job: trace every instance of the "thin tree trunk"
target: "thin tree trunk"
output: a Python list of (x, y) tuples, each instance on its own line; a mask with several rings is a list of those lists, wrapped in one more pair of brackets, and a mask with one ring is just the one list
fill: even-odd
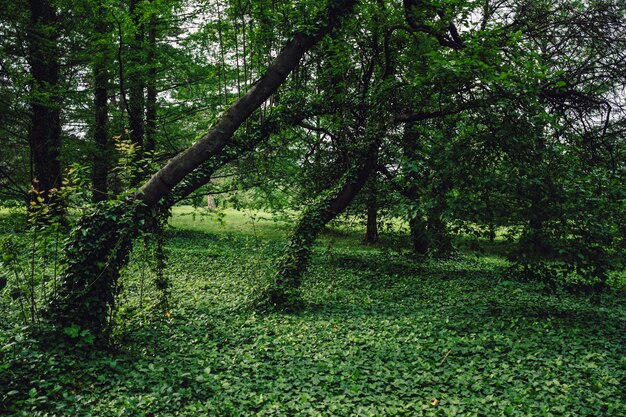
[[(31, 111), (31, 127), (29, 139), (35, 178), (34, 187), (39, 197), (43, 198), (44, 204), (50, 204), (53, 213), (60, 214), (64, 211), (55, 193), (61, 187), (62, 181), (61, 165), (59, 159), (61, 144), (60, 99), (58, 90), (59, 76), (59, 62), (57, 41), (58, 35), (56, 13), (48, 0), (30, 0), (30, 7), (31, 17), (28, 35), (29, 59), (32, 79), (30, 103)], [(35, 197), (32, 201), (38, 204)]]
[(378, 204), (377, 197), (378, 189), (375, 175), (373, 175), (369, 182), (369, 185), (367, 189), (367, 199), (366, 203), (367, 209), (367, 217), (366, 232), (363, 243), (372, 245), (377, 243), (379, 239), (378, 228)]

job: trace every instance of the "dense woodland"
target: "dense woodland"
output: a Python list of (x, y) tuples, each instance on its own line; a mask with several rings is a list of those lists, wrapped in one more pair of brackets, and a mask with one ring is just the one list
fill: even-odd
[(0, 326), (0, 414), (32, 416), (73, 415), (316, 415), (626, 416), (626, 91), (626, 2), (613, 0), (0, 0)]

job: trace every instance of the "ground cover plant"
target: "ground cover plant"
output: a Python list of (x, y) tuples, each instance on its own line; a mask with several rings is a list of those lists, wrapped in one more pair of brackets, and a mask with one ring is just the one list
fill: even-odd
[[(70, 352), (48, 348), (29, 335), (7, 293), (2, 294), (0, 397), (3, 415), (40, 416), (48, 415), (173, 416), (218, 415), (296, 415), (363, 416), (394, 415), (616, 416), (626, 414), (626, 305), (623, 294), (607, 293), (595, 298), (560, 292), (554, 295), (538, 282), (519, 282), (509, 276), (508, 262), (500, 256), (467, 252), (445, 260), (416, 258), (390, 234), (376, 247), (360, 245), (360, 230), (328, 230), (315, 248), (311, 267), (302, 284), (306, 307), (296, 315), (253, 308), (256, 295), (263, 285), (286, 238), (286, 225), (271, 221), (269, 214), (226, 210), (222, 220), (185, 207), (175, 209), (166, 233), (168, 261), (165, 273), (172, 280), (168, 312), (155, 308), (157, 296), (148, 288), (139, 311), (141, 257), (136, 251), (124, 276), (115, 348), (104, 353), (78, 349)], [(3, 212), (2, 235), (13, 233), (17, 225)]]

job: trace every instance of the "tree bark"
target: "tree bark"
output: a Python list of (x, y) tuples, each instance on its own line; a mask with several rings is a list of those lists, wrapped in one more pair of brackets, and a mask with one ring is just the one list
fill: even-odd
[[(58, 42), (57, 16), (54, 9), (48, 0), (30, 0), (31, 19), (28, 34), (28, 49), (32, 80), (30, 101), (31, 113), (31, 125), (29, 140), (35, 177), (34, 182), (34, 188), (38, 196), (42, 198), (44, 203), (50, 205), (53, 213), (60, 214), (64, 211), (55, 193), (62, 186), (62, 173), (59, 158), (61, 145), (60, 100), (58, 88), (59, 79)], [(31, 200), (37, 204), (38, 199)]]
[[(128, 101), (129, 133), (130, 139), (135, 148), (135, 152), (133, 160), (139, 170), (139, 162), (143, 156), (144, 140), (145, 86), (146, 80), (144, 68), (145, 63), (144, 46), (144, 26), (141, 22), (140, 11), (138, 7), (141, 1), (137, 0), (130, 0), (130, 12), (135, 31), (132, 42), (130, 42), (129, 55), (126, 78), (128, 86)], [(141, 173), (137, 172), (133, 176), (133, 183), (138, 184), (142, 177)]]
[(146, 100), (146, 130), (145, 153), (153, 153), (156, 148), (156, 129), (157, 107), (156, 64), (156, 49), (157, 23), (155, 13), (151, 11), (151, 16), (148, 26), (148, 30), (147, 61), (146, 59), (147, 69)]
[(549, 213), (551, 209), (548, 204), (551, 199), (547, 197), (550, 191), (550, 180), (547, 174), (548, 170), (545, 166), (545, 155), (546, 147), (544, 138), (539, 137), (535, 143), (534, 158), (535, 166), (533, 167), (532, 176), (533, 184), (529, 191), (528, 226), (520, 242), (524, 255), (529, 256), (533, 262), (537, 261), (541, 259), (550, 252), (545, 233), (544, 226), (545, 222), (550, 217)]
[(426, 229), (426, 223), (420, 215), (416, 215), (411, 218), (409, 222), (411, 243), (413, 247), (414, 252), (421, 255), (425, 255), (429, 249), (429, 240), (428, 233)]
[[(93, 64), (94, 90), (95, 117), (94, 140), (96, 149), (93, 156), (92, 174), (91, 174), (93, 194), (92, 192), (92, 200), (95, 203), (107, 199), (108, 191), (109, 157), (108, 120), (108, 92), (109, 76), (107, 68), (109, 58), (109, 54), (100, 49), (99, 51), (95, 51), (95, 56)], [(101, 16), (104, 12), (104, 7), (99, 6), (94, 29), (94, 42), (101, 47), (106, 35), (109, 31), (106, 23)]]
[[(446, 195), (450, 189), (452, 184), (448, 175), (443, 173), (441, 177), (434, 180), (439, 182), (434, 184), (430, 198), (433, 203), (431, 208), (427, 214), (427, 226), (429, 242), (429, 249), (435, 254), (439, 256), (447, 256), (453, 251), (452, 240), (445, 222), (444, 217), (445, 213), (448, 209), (448, 204), (446, 199)], [(442, 170), (438, 169), (439, 173)]]

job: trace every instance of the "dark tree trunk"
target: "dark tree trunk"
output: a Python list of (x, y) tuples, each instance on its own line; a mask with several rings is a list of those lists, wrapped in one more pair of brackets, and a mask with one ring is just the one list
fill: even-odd
[(330, 5), (322, 27), (311, 33), (296, 33), (293, 40), (286, 45), (258, 82), (229, 108), (209, 131), (192, 146), (174, 158), (146, 182), (132, 201), (115, 203), (111, 208), (99, 203), (91, 213), (81, 218), (72, 237), (65, 247), (66, 269), (60, 285), (60, 295), (48, 311), (52, 321), (61, 329), (72, 324), (77, 324), (90, 331), (100, 340), (106, 335), (108, 314), (113, 306), (119, 271), (127, 259), (132, 242), (142, 225), (149, 223), (146, 218), (154, 211), (158, 211), (158, 205), (185, 177), (205, 162), (220, 155), (222, 150), (232, 142), (231, 138), (237, 129), (286, 79), (299, 62), (302, 56), (338, 24), (340, 18), (351, 10), (356, 0), (334, 0)]
[(155, 137), (156, 133), (157, 104), (156, 67), (156, 46), (157, 26), (156, 16), (153, 12), (149, 21), (148, 32), (148, 39), (147, 66), (146, 105), (146, 134), (145, 153), (153, 153), (156, 148), (156, 141)]
[(411, 243), (415, 252), (415, 253), (423, 255), (427, 253), (429, 248), (429, 242), (428, 233), (426, 229), (426, 222), (422, 219), (420, 215), (414, 215), (409, 222)]
[[(60, 189), (62, 182), (61, 165), (59, 159), (61, 144), (60, 100), (58, 88), (59, 76), (57, 16), (54, 9), (47, 0), (30, 0), (30, 7), (31, 17), (28, 35), (29, 59), (32, 79), (30, 104), (31, 110), (31, 128), (29, 136), (29, 140), (35, 177), (34, 186), (36, 191), (46, 204), (51, 204), (54, 213), (60, 214), (64, 211), (54, 191)], [(32, 199), (36, 203), (38, 199)]]
[[(143, 156), (144, 140), (145, 86), (146, 80), (144, 68), (145, 63), (144, 44), (144, 26), (141, 22), (140, 10), (137, 10), (140, 0), (130, 0), (130, 12), (134, 25), (135, 33), (129, 49), (129, 56), (126, 74), (126, 79), (128, 86), (128, 110), (130, 137), (131, 142), (135, 147), (134, 161), (137, 165)], [(141, 179), (141, 176), (138, 171), (133, 177), (133, 181), (136, 185)]]
[(449, 177), (443, 173), (443, 177), (435, 180), (440, 182), (433, 187), (433, 191), (430, 197), (433, 204), (427, 215), (427, 221), (428, 237), (430, 241), (429, 248), (434, 254), (441, 256), (446, 256), (453, 252), (452, 240), (444, 219), (445, 212), (448, 210), (448, 206), (446, 196), (451, 187), (451, 183)]
[(442, 213), (439, 209), (431, 213), (430, 212), (427, 222), (428, 235), (430, 241), (429, 248), (435, 254), (439, 256), (446, 256), (453, 252), (452, 240), (445, 223), (442, 218)]
[[(110, 57), (106, 52), (100, 50), (95, 53), (93, 65), (94, 87), (95, 119), (94, 139), (96, 149), (93, 156), (93, 164), (91, 177), (93, 190), (92, 199), (93, 202), (99, 202), (107, 199), (108, 191), (109, 158), (110, 154), (108, 135), (108, 92), (109, 76), (107, 67)], [(96, 18), (95, 31), (95, 40), (99, 45), (109, 31), (106, 22), (100, 18)], [(98, 14), (104, 14), (104, 8), (100, 6), (98, 9)]]
[[(430, 240), (425, 222), (421, 214), (414, 214), (409, 221), (409, 229), (410, 239), (415, 253), (422, 255), (428, 253)], [(417, 148), (418, 149), (419, 138), (415, 130), (416, 122), (411, 121), (406, 123), (404, 127), (402, 146), (404, 155), (409, 162), (416, 162), (418, 158)], [(400, 190), (403, 195), (412, 202), (417, 203), (420, 187), (418, 173), (411, 169), (407, 174), (407, 185)]]
[(372, 175), (367, 188), (367, 199), (366, 203), (367, 209), (367, 220), (365, 236), (363, 242), (372, 245), (377, 243), (379, 239), (378, 228), (378, 206), (377, 195), (378, 189), (375, 175)]
[(321, 194), (317, 201), (303, 212), (278, 265), (276, 276), (269, 293), (269, 300), (271, 304), (282, 309), (289, 310), (298, 309), (301, 302), (300, 295), (300, 280), (309, 263), (312, 247), (320, 231), (340, 213), (344, 211), (364, 185), (373, 169), (377, 158), (376, 153), (373, 149), (358, 166), (354, 167), (344, 174), (335, 186)]
[(544, 225), (549, 216), (551, 209), (546, 202), (550, 201), (549, 194), (550, 183), (544, 161), (545, 145), (545, 140), (540, 137), (536, 143), (534, 158), (535, 165), (533, 175), (533, 185), (529, 193), (528, 228), (520, 243), (525, 254), (537, 259), (544, 257), (549, 251), (544, 229)]

